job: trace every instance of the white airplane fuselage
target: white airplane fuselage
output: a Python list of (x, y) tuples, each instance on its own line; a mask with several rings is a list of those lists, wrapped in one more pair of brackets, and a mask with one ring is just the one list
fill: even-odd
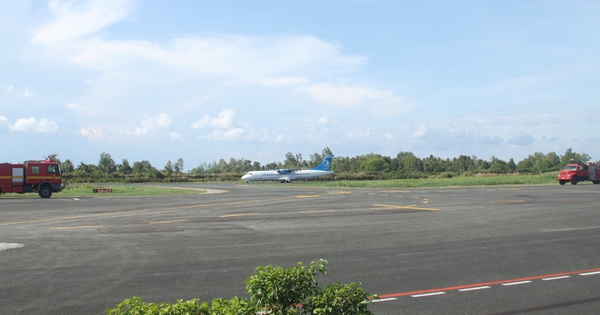
[(282, 174), (276, 170), (271, 170), (269, 171), (252, 171), (245, 174), (242, 179), (248, 182), (251, 181), (275, 181), (288, 182), (294, 180), (304, 180), (311, 179), (334, 173), (332, 171), (310, 170), (298, 170), (292, 171)]
[(334, 173), (330, 170), (333, 156), (331, 154), (326, 156), (320, 164), (313, 168), (304, 170), (300, 169), (285, 169), (262, 171), (251, 171), (242, 176), (242, 179), (249, 183), (251, 181), (279, 181), (283, 183), (292, 181), (293, 180), (304, 180), (311, 179)]

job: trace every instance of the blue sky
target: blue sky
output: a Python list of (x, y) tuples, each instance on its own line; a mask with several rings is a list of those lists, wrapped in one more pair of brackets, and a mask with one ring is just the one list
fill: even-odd
[(368, 0), (312, 1), (139, 1), (135, 0), (53, 1), (0, 1), (0, 119), (1, 150), (0, 162), (17, 162), (54, 153), (75, 163), (97, 163), (102, 152), (108, 152), (118, 164), (125, 158), (131, 162), (147, 160), (160, 169), (170, 160), (185, 159), (185, 170), (221, 158), (244, 158), (265, 163), (284, 160), (285, 152), (300, 153), (306, 158), (328, 146), (337, 156), (353, 156), (371, 153), (394, 156), (401, 151), (410, 151), (423, 158), (432, 155), (444, 158), (473, 155), (486, 160), (494, 157), (519, 161), (535, 152), (563, 154), (568, 148), (600, 160), (599, 110), (600, 88), (600, 3), (593, 1), (406, 1)]

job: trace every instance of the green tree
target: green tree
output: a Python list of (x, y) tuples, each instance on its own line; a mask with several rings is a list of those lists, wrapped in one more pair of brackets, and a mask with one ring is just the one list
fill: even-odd
[(130, 174), (132, 173), (132, 169), (128, 160), (127, 159), (123, 159), (120, 167), (118, 167), (118, 171), (122, 174)]
[(153, 168), (150, 162), (146, 160), (142, 160), (144, 161), (135, 161), (132, 167), (132, 173), (135, 174), (147, 174), (151, 172)]
[(509, 162), (507, 164), (507, 168), (509, 172), (515, 172), (517, 167), (517, 165), (515, 163), (513, 158), (510, 158)]
[(97, 167), (95, 165), (91, 164), (87, 164), (83, 162), (81, 162), (78, 166), (75, 171), (81, 173), (87, 174), (91, 174), (97, 171)]
[(117, 168), (116, 165), (115, 161), (114, 161), (109, 153), (104, 152), (100, 154), (100, 159), (98, 164), (98, 168), (102, 174), (109, 174), (115, 172)]
[(374, 173), (379, 172), (384, 172), (389, 171), (390, 166), (385, 161), (381, 156), (372, 156), (366, 159), (361, 163), (363, 168), (366, 172), (370, 172)]
[(174, 171), (173, 166), (171, 161), (169, 160), (166, 165), (165, 164), (164, 171), (165, 175), (169, 176), (173, 174)]
[(184, 168), (184, 160), (181, 158), (179, 158), (175, 164), (174, 166), (174, 170), (176, 173), (180, 173), (183, 172)]
[(60, 164), (60, 168), (63, 174), (70, 173), (72, 173), (75, 169), (75, 168), (71, 160), (70, 159), (66, 159), (65, 161)]
[(566, 164), (573, 163), (585, 163), (589, 161), (591, 159), (589, 155), (585, 153), (581, 154), (574, 152), (573, 152), (572, 148), (569, 148), (561, 158), (561, 168), (565, 168)]

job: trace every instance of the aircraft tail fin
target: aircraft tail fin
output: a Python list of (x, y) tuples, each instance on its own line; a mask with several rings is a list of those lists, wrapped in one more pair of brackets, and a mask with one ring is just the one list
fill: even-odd
[(314, 169), (312, 170), (330, 171), (332, 159), (334, 157), (330, 154), (329, 153), (319, 165), (311, 169)]

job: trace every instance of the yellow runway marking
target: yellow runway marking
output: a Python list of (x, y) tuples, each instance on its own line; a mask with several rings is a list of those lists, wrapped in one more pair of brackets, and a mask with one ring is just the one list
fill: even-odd
[(431, 208), (427, 208), (417, 207), (416, 205), (400, 206), (394, 205), (374, 204), (373, 206), (379, 208), (371, 208), (371, 210), (384, 210), (403, 209), (410, 210), (429, 211), (439, 211), (439, 209)]
[(253, 203), (283, 200), (289, 200), (291, 197), (283, 197), (285, 198), (280, 198), (252, 200), (248, 200), (233, 202), (217, 203), (196, 205), (175, 207), (152, 209), (147, 209), (127, 211), (114, 212), (95, 214), (72, 216), (52, 218), (32, 220), (25, 221), (11, 222), (0, 223), (0, 226), (16, 225), (23, 224), (40, 223), (58, 221), (64, 221), (71, 220), (113, 216), (118, 215), (137, 214), (141, 213), (158, 212), (170, 211), (217, 206), (222, 206)]
[(526, 201), (524, 200), (498, 200), (494, 201), (488, 201), (488, 203), (502, 204), (517, 203), (523, 203)]
[(336, 210), (308, 210), (304, 211), (298, 211), (299, 214), (303, 214), (318, 213), (325, 213), (336, 212)]
[(164, 221), (150, 222), (150, 224), (165, 224), (169, 223), (184, 222), (188, 221), (187, 219), (184, 219), (180, 220), (176, 220)]
[(97, 229), (104, 228), (104, 226), (103, 225), (100, 225), (96, 226), (83, 226), (65, 227), (58, 227), (50, 228), (50, 230), (65, 230), (84, 229)]
[(295, 196), (295, 198), (316, 198), (320, 196), (321, 195), (297, 195), (299, 196)]
[(239, 213), (241, 214), (237, 214), (223, 215), (218, 217), (221, 218), (229, 218), (233, 217), (248, 216), (253, 216), (261, 214), (259, 213)]
[(328, 194), (335, 195), (348, 194), (352, 194), (352, 192), (348, 192), (341, 191), (337, 192), (331, 192)]
[(427, 204), (429, 201), (427, 198), (424, 198), (423, 204)]

